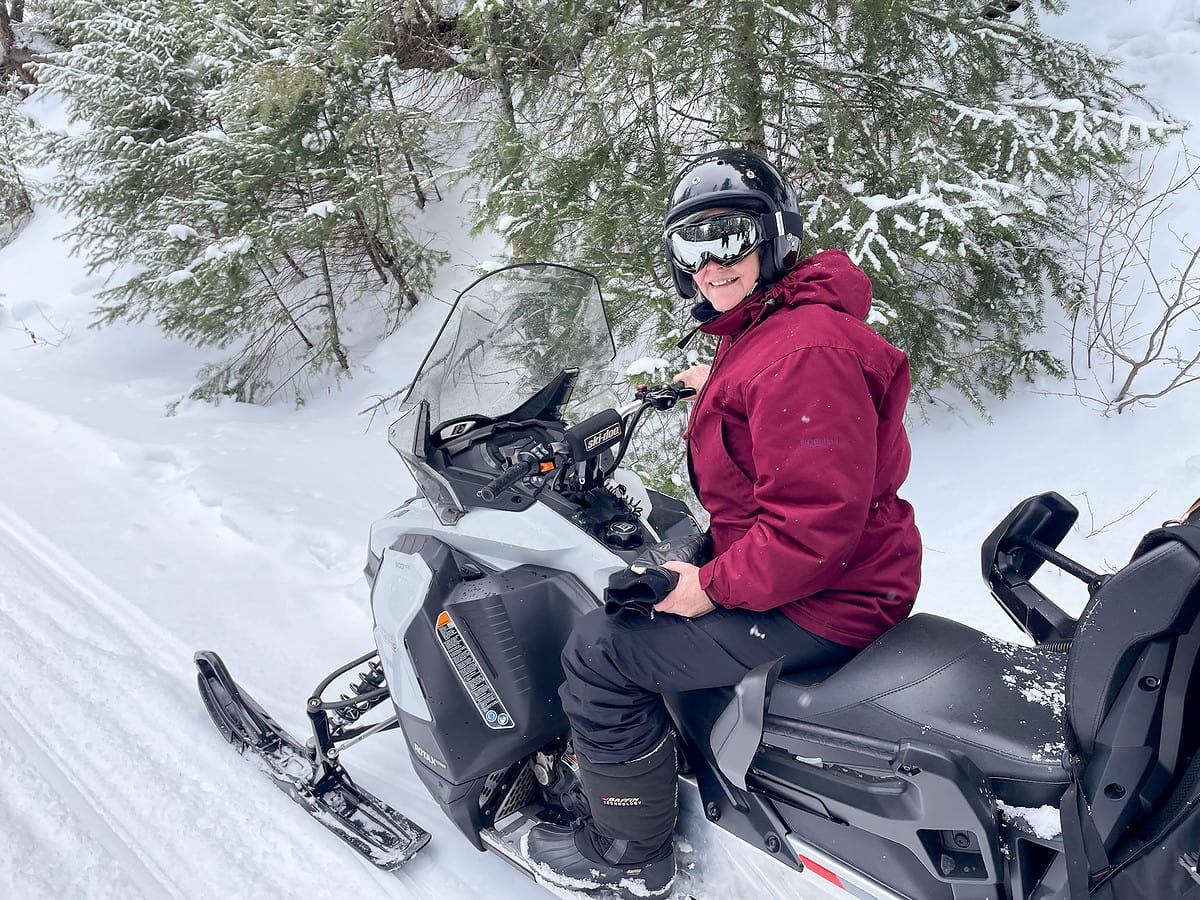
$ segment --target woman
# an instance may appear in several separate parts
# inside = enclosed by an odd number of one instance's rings
[[[698,390],[685,436],[693,485],[710,517],[714,556],[704,566],[668,562],[680,579],[652,619],[591,613],[580,620],[562,653],[565,681],[560,691],[592,814],[569,828],[542,824],[528,834],[525,850],[547,878],[569,888],[592,884],[615,886],[636,896],[664,896],[675,877],[672,837],[676,813],[676,744],[661,694],[735,684],[754,666],[782,657],[785,670],[841,662],[910,613],[919,582],[921,546],[911,507],[896,495],[909,467],[910,449],[902,420],[910,389],[907,357],[865,324],[871,297],[870,280],[843,252],[830,250],[800,261],[801,219],[793,189],[770,163],[746,150],[724,150],[702,156],[676,176],[663,231],[668,264],[680,296],[703,298],[691,311],[703,331],[720,337],[712,364],[692,367],[676,377]]]

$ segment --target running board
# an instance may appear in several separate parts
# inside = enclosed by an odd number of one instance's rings
[[[521,851],[522,839],[532,827],[542,821],[537,815],[538,807],[533,804],[507,817],[492,828],[483,829],[480,833],[480,838],[487,849],[497,854],[547,890],[561,897],[577,900],[581,891],[560,888],[546,881],[539,873],[535,865],[530,862]],[[679,873],[669,900],[698,900],[687,890],[690,883],[686,873],[689,868],[677,845],[676,851]],[[601,900],[620,900],[621,895],[614,891],[603,889],[583,891],[587,896]]]

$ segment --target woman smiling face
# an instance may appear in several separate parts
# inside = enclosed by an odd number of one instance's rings
[[[718,312],[725,312],[735,307],[754,290],[760,275],[760,250],[756,250],[730,266],[723,266],[710,259],[693,275],[693,279],[700,292]]]

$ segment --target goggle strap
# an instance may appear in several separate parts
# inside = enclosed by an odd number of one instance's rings
[[[687,346],[699,331],[704,323],[698,324],[677,342],[676,347],[681,350],[685,349]]]
[[[798,213],[777,209],[773,218],[763,217],[767,230],[771,232],[766,235],[767,238],[775,238],[794,233],[799,232],[802,226],[802,218]]]

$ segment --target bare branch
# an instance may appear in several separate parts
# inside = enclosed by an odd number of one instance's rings
[[[1153,189],[1155,160],[1114,189],[1090,200],[1089,212],[1093,227],[1085,244],[1081,264],[1087,288],[1085,321],[1072,323],[1073,344],[1083,344],[1088,368],[1104,363],[1117,388],[1106,408],[1118,413],[1200,380],[1200,347],[1194,346],[1200,319],[1200,285],[1196,284],[1200,263],[1200,244],[1170,229],[1166,229],[1186,256],[1182,264],[1166,270],[1155,240],[1176,201],[1195,192],[1200,184],[1200,159],[1184,150],[1175,161],[1174,170],[1161,188]],[[1193,346],[1185,353],[1174,345],[1191,340]]]
[[[1077,495],[1082,497],[1087,508],[1091,530],[1084,536],[1090,538],[1101,534],[1119,522],[1133,515],[1157,494],[1156,490],[1146,497],[1133,508],[1123,512],[1116,517],[1100,525],[1097,525],[1095,514],[1091,506],[1087,492],[1081,492]]]

